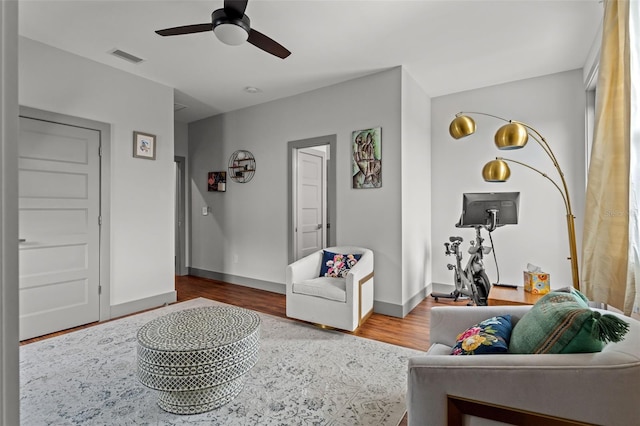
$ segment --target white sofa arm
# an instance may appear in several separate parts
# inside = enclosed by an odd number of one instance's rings
[[[637,403],[629,393],[637,387],[639,367],[637,363],[631,363],[590,366],[585,362],[591,354],[576,354],[572,355],[486,355],[464,356],[428,356],[409,359],[407,405],[409,426],[446,425],[446,395],[457,396],[523,410],[601,425],[630,425],[637,421],[638,411]],[[581,358],[583,362],[579,362],[576,358]]]

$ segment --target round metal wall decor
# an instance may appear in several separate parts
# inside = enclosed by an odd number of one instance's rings
[[[246,150],[237,150],[229,157],[228,170],[229,178],[234,181],[240,183],[247,183],[253,178],[256,168],[256,162],[252,153]]]

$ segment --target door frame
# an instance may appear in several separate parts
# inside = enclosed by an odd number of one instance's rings
[[[17,142],[19,131],[18,108],[18,88],[19,84],[18,55],[18,2],[2,1],[0,5],[0,84],[2,88],[0,94],[0,180],[2,180],[2,191],[0,191],[0,390],[0,424],[19,424],[20,415],[19,362],[19,324],[18,265],[18,146]]]
[[[41,110],[29,107],[20,106],[19,113],[21,117],[98,131],[100,136],[99,187],[100,185],[99,214],[102,220],[99,229],[99,286],[100,290],[99,297],[99,322],[111,319],[110,292],[110,197],[111,189],[110,185],[111,179],[111,126],[107,123],[100,122],[83,118]]]
[[[316,234],[319,230],[321,234],[320,243],[320,248],[325,248],[328,244],[328,229],[327,194],[327,169],[328,145],[322,145],[317,147],[296,149],[293,153],[295,165],[295,169],[293,199],[294,231],[296,234],[294,240],[294,259],[296,260],[304,256],[300,255],[302,249],[301,245],[303,230],[301,229],[302,225],[300,221],[302,208],[301,204],[301,185],[302,181],[300,168],[302,164],[301,155],[304,155],[320,159],[321,169],[321,183],[320,206],[321,210],[320,219],[321,228],[315,230]]]
[[[287,160],[287,189],[288,193],[287,204],[287,228],[288,250],[288,263],[292,263],[295,259],[295,233],[294,229],[295,221],[295,212],[294,195],[296,175],[296,153],[298,149],[307,148],[325,145],[329,145],[327,164],[328,162],[327,179],[327,213],[328,221],[327,238],[332,244],[336,244],[337,217],[336,172],[337,168],[336,163],[337,156],[336,152],[337,138],[335,134],[287,142],[288,143]]]
[[[176,251],[175,255],[176,261],[176,268],[175,274],[180,276],[188,274],[186,263],[186,198],[185,196],[187,187],[186,182],[186,158],[183,156],[174,156],[174,161],[176,165],[176,215],[175,219],[176,235]],[[182,218],[182,224],[178,223],[180,218]]]

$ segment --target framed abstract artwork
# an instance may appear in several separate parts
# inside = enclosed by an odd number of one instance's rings
[[[353,131],[351,140],[352,146],[352,187],[356,189],[371,188],[379,188],[382,186],[381,161],[381,127],[368,129]]]

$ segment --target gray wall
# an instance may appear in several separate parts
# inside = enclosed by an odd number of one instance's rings
[[[557,180],[554,167],[539,145],[531,139],[525,148],[513,151],[498,151],[493,142],[495,131],[504,123],[492,118],[476,116],[477,132],[469,137],[455,141],[449,136],[448,125],[458,111],[481,111],[524,122],[535,128],[546,138],[566,176],[576,220],[578,254],[580,255],[582,228],[584,212],[585,166],[585,112],[586,98],[581,69],[434,98],[432,102],[432,187],[433,283],[452,283],[452,277],[445,265],[454,259],[445,256],[443,244],[451,234],[463,236],[465,251],[475,234],[473,229],[458,229],[454,227],[461,212],[463,192],[517,191],[521,192],[519,224],[498,228],[493,234],[500,272],[500,282],[523,285],[522,272],[528,262],[538,265],[551,275],[551,287],[556,288],[572,285],[570,261],[566,260],[569,254],[565,208],[560,194],[554,186],[541,176],[517,164],[511,164],[511,179],[506,183],[487,183],[482,180],[481,171],[484,164],[497,156],[519,160],[537,168]],[[485,262],[489,277],[494,283],[497,276],[492,255]]]
[[[337,217],[335,222],[338,245],[357,245],[372,248],[375,254],[375,299],[379,310],[391,310],[402,316],[402,307],[409,293],[418,293],[424,285],[423,271],[428,231],[406,247],[421,246],[417,254],[419,265],[403,258],[403,232],[409,233],[412,229],[402,227],[403,207],[411,209],[414,196],[424,200],[429,199],[429,186],[424,177],[429,140],[428,123],[428,99],[423,92],[413,100],[403,104],[401,87],[404,81],[416,92],[422,91],[400,67],[391,70],[303,94],[216,116],[189,124],[189,152],[192,183],[192,221],[191,266],[197,270],[225,274],[242,284],[249,280],[259,280],[273,284],[273,288],[283,287],[287,262],[287,149],[287,142],[330,134],[337,134]],[[382,126],[382,188],[357,190],[351,188],[351,131]],[[253,180],[244,184],[228,182],[226,193],[206,192],[206,172],[226,170],[228,158],[237,149],[247,149],[256,156],[257,170]],[[411,145],[421,146],[419,166],[421,180],[415,180],[411,191],[402,192],[404,128]],[[403,121],[401,117],[404,106],[418,105],[425,112]],[[201,209],[206,206],[211,206],[212,214],[203,217]],[[403,283],[405,272],[415,283]]]
[[[32,40],[21,37],[19,44],[19,70],[20,74],[19,99],[21,105],[62,114],[98,121],[111,125],[110,176],[110,206],[102,206],[110,209],[111,275],[110,302],[119,314],[146,307],[135,302],[146,299],[169,301],[175,300],[174,283],[174,194],[175,187],[174,156],[173,89]],[[156,135],[156,161],[134,158],[132,154],[133,134],[136,130]]]
[[[174,155],[177,156],[188,157],[188,125],[189,124],[175,121],[174,124]]]
[[[190,197],[190,192],[189,177],[188,140],[188,124],[182,122],[174,121],[174,156],[184,157],[185,165],[184,163],[185,180],[183,184],[182,192],[184,197],[185,214],[184,223],[185,234],[184,237],[184,263],[181,271],[176,271],[177,276],[187,273],[188,261],[190,254],[189,250],[190,246],[190,217],[189,213]]]
[[[401,180],[402,208],[401,218],[402,236],[402,287],[403,317],[424,298],[426,289],[431,280],[431,161],[431,101],[409,73],[403,70],[402,99],[402,157]]]
[[[526,148],[506,154],[494,148],[493,135],[502,122],[477,116],[478,132],[469,138],[455,142],[448,134],[449,122],[459,110],[484,111],[530,123],[548,139],[562,167],[569,186],[580,247],[584,204],[585,148],[585,93],[581,69],[430,99],[405,69],[397,69],[192,123],[189,128],[190,158],[192,170],[192,268],[253,287],[256,281],[266,282],[266,288],[278,291],[284,281],[287,248],[286,229],[286,142],[328,134],[338,134],[338,193],[337,244],[357,244],[372,248],[376,256],[376,311],[404,317],[426,294],[431,283],[452,284],[443,245],[450,235],[464,236],[466,249],[475,231],[453,227],[460,215],[462,192],[521,191],[520,225],[502,227],[493,233],[502,282],[522,284],[522,271],[530,261],[551,274],[552,288],[571,285],[565,211],[561,196],[549,182],[525,168],[512,164],[512,177],[507,184],[484,183],[479,173],[486,162],[500,155],[525,162],[552,175],[556,172],[541,148],[532,139]],[[383,187],[377,190],[352,190],[349,182],[350,131],[382,125]],[[229,183],[227,193],[206,193],[206,172],[226,169],[228,158],[235,149],[248,149],[256,155],[258,170],[253,180],[246,184]],[[492,256],[485,263],[490,279],[495,282],[498,276]],[[205,217],[200,213],[203,206],[210,206],[213,212]]]
[[[520,225],[498,229],[494,234],[503,282],[521,282],[521,271],[527,262],[536,263],[552,274],[552,287],[570,284],[570,268],[566,258],[566,224],[561,199],[550,184],[526,169],[515,166],[511,181],[500,186],[485,184],[479,175],[483,164],[500,153],[490,145],[499,122],[480,118],[478,134],[467,140],[453,142],[446,132],[451,119],[458,110],[486,111],[528,122],[547,136],[567,176],[577,219],[576,226],[580,243],[584,197],[584,90],[579,70],[440,97],[431,101],[406,70],[397,68],[337,85],[218,116],[174,128],[171,89],[27,39],[20,39],[20,102],[24,105],[112,124],[112,273],[112,304],[120,304],[173,292],[173,159],[175,138],[177,153],[188,156],[191,196],[190,265],[194,270],[209,271],[247,285],[262,283],[274,289],[282,289],[288,248],[286,222],[287,142],[336,133],[338,142],[336,244],[355,244],[372,248],[376,255],[376,310],[402,316],[424,295],[427,284],[452,282],[441,245],[450,235],[460,234],[469,240],[473,232],[453,228],[460,212],[462,191],[522,191]],[[383,184],[381,189],[353,190],[350,183],[351,131],[382,126]],[[228,158],[237,149],[249,149],[257,158],[257,171],[253,180],[245,185],[229,181],[226,193],[208,193],[205,186],[208,171],[226,170]],[[158,134],[158,159],[154,162],[131,158],[131,135],[134,129]],[[554,171],[541,150],[534,144],[510,155],[545,170]],[[495,279],[495,268],[490,258],[486,263],[491,279]],[[211,206],[211,213],[203,217],[201,210]]]

